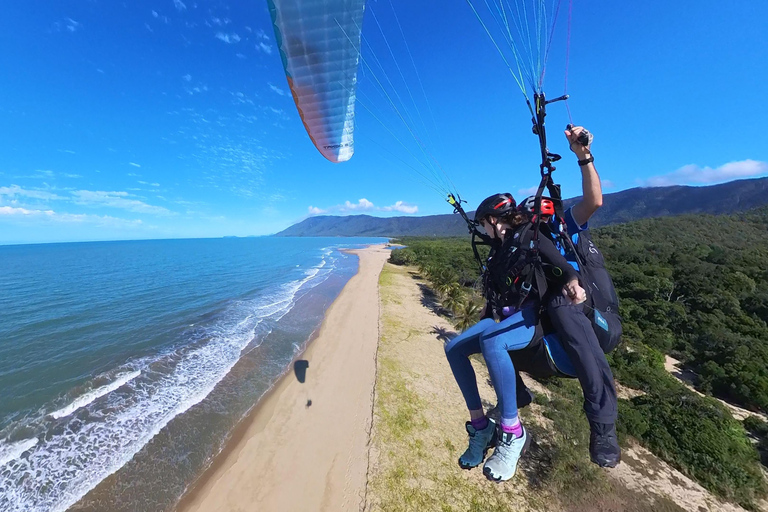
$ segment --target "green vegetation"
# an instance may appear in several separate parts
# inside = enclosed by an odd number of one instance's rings
[[[604,254],[622,300],[621,307],[626,337],[667,353],[673,353],[699,376],[696,388],[750,408],[768,412],[768,264],[768,208],[734,216],[687,216],[647,220],[599,229],[596,241]]]
[[[697,396],[664,370],[664,353],[674,354],[698,375],[696,388],[756,410],[768,410],[768,221],[768,208],[742,215],[726,216],[685,216],[644,220],[599,229],[592,235],[605,256],[620,296],[624,330],[623,344],[608,356],[617,380],[628,387],[643,390],[645,394],[620,403],[620,434],[634,436],[652,451],[716,494],[752,509],[756,498],[766,495],[766,483],[760,471],[758,453],[746,435],[745,428],[754,434],[761,449],[768,447],[763,425],[751,419],[742,426],[714,399]],[[479,273],[467,239],[402,239],[407,248],[393,252],[391,262],[417,265],[434,286],[445,307],[451,311],[459,328],[477,319],[461,313],[463,304],[481,304],[476,284]],[[566,411],[560,402],[549,409]],[[461,300],[445,300],[452,293]],[[573,460],[565,451],[563,460]],[[579,396],[569,397],[579,404]]]
[[[758,463],[759,457],[740,425],[724,407],[710,399],[704,398],[682,387],[635,397],[629,402],[623,400],[620,404],[620,426],[622,430],[641,440],[644,445],[719,496],[736,502],[749,509],[754,508],[755,498],[765,494],[765,485]]]
[[[414,277],[409,269],[386,265],[382,271],[379,282],[382,303],[372,444],[375,463],[370,469],[366,511],[409,511],[413,510],[526,512],[560,510],[567,512],[606,512],[620,510],[630,512],[682,512],[681,508],[665,497],[654,497],[629,489],[612,480],[584,457],[589,432],[575,396],[580,392],[574,381],[551,380],[552,403],[542,395],[536,395],[536,404],[547,404],[547,419],[534,417],[533,406],[524,411],[526,424],[533,434],[534,441],[515,478],[503,484],[490,483],[482,474],[481,467],[465,472],[455,462],[466,445],[466,436],[461,426],[467,414],[447,365],[435,365],[435,358],[443,355],[442,345],[434,339],[434,327],[407,313],[414,303],[402,295],[403,286],[414,286]],[[483,364],[475,364],[481,386],[489,379]],[[545,430],[537,424],[542,421],[553,421],[556,427]]]
[[[469,243],[464,237],[436,239],[432,238],[403,238],[407,248],[393,250],[389,262],[398,265],[410,265],[417,266],[422,274],[429,280],[442,305],[450,314],[457,328],[463,330],[478,321],[484,304],[479,276],[480,272]]]
[[[764,437],[768,436],[768,423],[762,419],[756,416],[748,416],[743,422],[745,429],[757,437]]]
[[[541,381],[552,395],[551,400],[542,394],[535,394],[534,403],[543,406],[543,416],[552,421],[552,428],[546,430],[531,420],[532,413],[528,408],[521,411],[525,423],[536,440],[549,440],[540,450],[532,449],[527,457],[537,459],[533,465],[540,467],[540,479],[543,486],[557,496],[567,497],[566,510],[579,511],[607,511],[611,510],[667,512],[680,512],[684,510],[668,498],[658,497],[650,504],[648,498],[619,485],[590,461],[586,455],[589,442],[589,425],[582,411],[582,393],[577,380],[552,378]]]

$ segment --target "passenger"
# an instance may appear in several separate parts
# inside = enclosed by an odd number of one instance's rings
[[[542,298],[557,294],[566,296],[568,302],[582,303],[587,297],[579,283],[578,274],[566,261],[551,241],[542,237],[538,242],[538,256],[530,249],[533,236],[531,218],[516,208],[516,203],[510,194],[496,194],[484,200],[476,210],[475,219],[496,243],[487,263],[488,271],[485,275],[487,306],[500,321],[487,317],[463,332],[445,346],[446,356],[470,412],[470,421],[465,424],[469,437],[469,446],[459,459],[460,467],[467,469],[477,466],[483,462],[487,450],[496,443],[496,448],[484,465],[483,472],[492,481],[506,481],[514,476],[518,462],[530,442],[527,432],[519,421],[516,400],[516,371],[507,351],[521,350],[528,346],[537,336]],[[498,429],[493,420],[486,417],[479,394],[475,374],[468,356],[481,352],[486,360],[491,380],[497,395],[501,417]]]

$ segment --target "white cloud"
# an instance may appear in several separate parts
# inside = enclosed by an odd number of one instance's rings
[[[601,185],[603,189],[608,189],[606,190],[615,189],[616,185],[611,180],[605,179],[601,179]]]
[[[209,90],[208,89],[207,85],[203,84],[190,88],[185,88],[185,91],[190,95],[198,94],[203,92],[207,92]]]
[[[370,201],[364,198],[360,198],[356,204],[346,200],[344,204],[333,206],[323,209],[311,205],[308,209],[310,215],[316,215],[334,212],[342,213],[366,211],[391,212],[399,212],[407,214],[414,214],[418,212],[418,206],[408,204],[402,201],[396,201],[392,206],[377,207]]]
[[[167,215],[173,213],[165,208],[151,205],[137,199],[133,199],[127,192],[109,191],[97,191],[80,190],[71,192],[76,204],[98,207],[107,207],[121,209],[138,213],[147,213],[157,215]]]
[[[187,9],[186,5],[180,0],[174,0],[174,5],[177,10],[178,11],[180,12]]]
[[[182,77],[186,82],[190,82],[192,80],[192,76],[189,74],[187,74]]]
[[[394,205],[380,208],[383,211],[396,211],[408,214],[414,214],[418,212],[418,206],[414,205],[409,205],[401,201],[397,201]]]
[[[516,200],[521,201],[528,196],[536,194],[537,190],[538,190],[538,186],[532,186],[532,187],[520,189],[518,190]]]
[[[267,54],[271,54],[273,49],[272,46],[263,42],[259,42],[256,46],[257,51],[259,49],[265,53]]]
[[[51,210],[31,210],[23,208],[18,208],[7,206],[0,206],[0,215],[7,216],[22,216],[29,217],[27,216],[52,215],[56,214]]]
[[[158,18],[159,16],[159,15],[156,11],[152,10],[151,13],[154,18]]]
[[[73,32],[74,32],[79,29],[82,28],[82,24],[70,18],[67,18],[66,23],[66,27],[68,31]]]
[[[231,34],[221,33],[223,32],[218,32],[215,37],[225,42],[226,43],[231,44],[239,42],[241,39],[239,35],[235,33]]]
[[[134,167],[140,168],[141,166],[142,165],[133,162],[129,162],[129,166],[130,165]]]
[[[43,190],[34,190],[24,189],[16,185],[12,185],[9,187],[0,187],[0,196],[17,197],[25,197],[42,200],[56,200],[63,199],[62,197],[50,192]]]
[[[348,210],[350,211],[371,210],[374,208],[374,204],[366,199],[361,197],[357,204],[354,204],[347,200],[342,207],[342,211]]]
[[[55,179],[56,176],[54,172],[51,170],[36,169],[33,174],[27,175],[20,175],[15,178],[21,178],[42,179]]]
[[[282,96],[286,95],[286,92],[282,89],[281,88],[271,84],[269,84],[270,89],[276,93]]]
[[[755,177],[768,174],[768,163],[749,159],[740,161],[730,162],[716,168],[706,167],[700,167],[694,164],[687,165],[668,174],[656,176],[643,180],[639,180],[642,186],[655,187],[674,185],[695,184],[711,184],[743,178]]]
[[[121,227],[138,227],[143,225],[143,221],[139,219],[125,219],[109,216],[82,214],[58,213],[53,210],[33,210],[22,208],[16,208],[5,206],[0,207],[0,219],[38,219],[48,221],[86,224],[94,224],[102,226]]]

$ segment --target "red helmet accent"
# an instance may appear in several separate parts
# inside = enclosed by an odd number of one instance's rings
[[[517,205],[512,195],[508,193],[502,194],[495,194],[482,201],[475,213],[475,221],[478,222],[486,216],[491,215],[499,217],[503,217],[514,211]]]
[[[550,198],[542,196],[541,199],[541,215],[555,215],[555,207],[554,203]],[[520,209],[530,214],[534,213],[535,200],[535,196],[529,196],[520,204]]]

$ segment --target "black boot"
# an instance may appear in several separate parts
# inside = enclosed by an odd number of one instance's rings
[[[516,371],[516,397],[517,405],[518,409],[524,408],[530,404],[533,400],[533,396],[532,392],[528,389],[521,377],[518,371]]]
[[[621,451],[618,442],[614,424],[599,423],[590,421],[590,428],[591,432],[589,449],[591,461],[601,467],[614,467],[619,464],[621,457]]]

